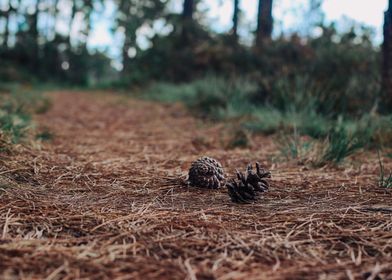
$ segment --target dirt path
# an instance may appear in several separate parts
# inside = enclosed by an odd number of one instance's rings
[[[355,162],[346,168],[313,170],[287,162],[272,162],[276,151],[272,138],[254,137],[251,149],[222,150],[223,125],[207,125],[193,118],[179,105],[164,105],[132,100],[120,96],[69,92],[52,94],[54,108],[36,120],[40,126],[49,128],[55,135],[54,140],[31,152],[18,155],[34,172],[34,180],[11,187],[0,187],[0,278],[7,279],[252,279],[365,279],[364,273],[380,273],[381,279],[392,279],[392,194],[376,187],[377,167],[375,158],[361,155],[361,164]],[[186,175],[190,162],[202,155],[209,155],[221,161],[230,175],[235,168],[244,168],[248,162],[257,160],[274,172],[271,191],[260,201],[252,205],[236,205],[230,202],[224,189],[215,191],[191,189],[181,185],[180,177]]]

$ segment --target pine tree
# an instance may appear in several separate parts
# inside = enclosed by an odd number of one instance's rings
[[[259,47],[263,44],[264,41],[270,39],[271,37],[272,32],[273,28],[273,19],[272,14],[273,0],[259,0],[258,15],[257,25],[256,38],[256,46]]]
[[[2,35],[2,39],[3,47],[6,49],[8,47],[9,29],[9,25],[10,15],[12,11],[12,7],[9,2],[6,10],[0,10],[0,16],[5,19],[4,20],[5,25],[4,26],[4,31]]]
[[[237,42],[238,38],[238,31],[239,15],[240,11],[239,4],[240,1],[238,0],[234,0],[233,15],[233,23],[232,34],[236,42]]]
[[[384,26],[383,30],[384,36],[384,40],[382,48],[383,55],[382,74],[382,85],[383,93],[381,102],[380,106],[382,111],[391,110],[392,106],[392,0],[389,0],[389,6],[387,10],[384,15]]]
[[[182,21],[182,39],[184,44],[186,45],[190,42],[193,24],[193,20],[195,5],[195,1],[193,0],[184,0],[183,4]]]
[[[194,11],[194,7],[195,5],[194,0],[184,0],[183,7],[183,16],[184,20],[192,20],[193,18]]]

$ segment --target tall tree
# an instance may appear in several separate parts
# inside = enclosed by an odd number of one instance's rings
[[[126,0],[120,0],[118,9],[119,9],[118,16],[119,14],[118,22],[118,26],[123,28],[124,32],[124,42],[122,48],[122,60],[123,66],[122,73],[127,75],[130,69],[131,60],[129,56],[129,51],[134,45],[136,41],[136,36],[137,24],[134,23],[134,19],[137,19],[131,17],[130,12],[131,5],[130,1]]]
[[[389,6],[387,10],[384,15],[384,25],[383,30],[384,36],[384,40],[382,48],[383,53],[382,76],[382,84],[383,94],[381,102],[381,106],[383,111],[392,108],[392,0],[389,0]]]
[[[183,42],[184,44],[188,44],[190,40],[191,35],[191,31],[193,24],[193,20],[195,5],[195,0],[184,0],[183,5],[182,20],[183,18],[182,27],[182,36]]]
[[[82,33],[85,37],[86,43],[90,35],[92,27],[92,14],[94,11],[94,2],[93,0],[85,0],[82,9],[84,16],[84,23],[85,27],[82,31]],[[95,1],[97,3],[102,2],[100,1]]]
[[[36,0],[34,8],[34,12],[31,16],[31,22],[29,27],[30,29],[30,35],[32,39],[33,44],[34,44],[33,48],[35,48],[35,52],[36,58],[38,57],[38,53],[39,45],[38,47],[39,39],[39,33],[38,22],[40,10],[39,9],[41,1],[42,0]]]
[[[72,29],[76,14],[78,10],[77,1],[75,0],[72,1],[72,6],[70,18],[69,25],[69,31],[67,35],[68,35],[68,47],[71,48],[71,35]]]
[[[32,15],[32,19],[30,28],[31,30],[31,34],[35,37],[33,38],[37,39],[39,33],[38,30],[38,22],[39,12],[40,0],[36,0],[34,8],[34,13]]]
[[[184,0],[183,7],[183,16],[184,20],[192,20],[193,18],[195,4],[194,0]]]
[[[273,28],[273,19],[272,14],[273,0],[259,0],[258,13],[257,27],[256,36],[256,46],[260,47],[265,40],[271,38],[271,36]]]
[[[2,35],[3,47],[6,48],[7,48],[9,35],[9,27],[10,17],[12,12],[15,12],[15,10],[11,4],[9,0],[8,3],[6,7],[6,10],[0,10],[0,16],[4,18],[4,32]]]
[[[235,40],[237,41],[238,37],[238,31],[239,13],[240,13],[239,4],[240,0],[234,0],[233,15],[233,25],[232,34]]]

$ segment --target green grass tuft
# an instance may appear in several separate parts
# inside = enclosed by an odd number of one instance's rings
[[[36,134],[35,138],[40,141],[49,141],[53,140],[54,136],[54,134],[48,129],[46,128],[44,129],[40,132]]]
[[[362,141],[360,141],[358,137],[354,135],[348,133],[344,128],[340,127],[341,128],[333,129],[330,133],[324,143],[325,147],[319,163],[321,165],[331,162],[337,164],[343,161],[347,157],[353,154],[358,150],[364,147],[365,143]]]
[[[198,80],[188,84],[182,84],[156,83],[149,87],[142,96],[145,98],[166,103],[181,102],[185,104],[194,112],[202,117],[217,120],[240,117],[252,114],[254,107],[252,104],[252,100],[257,92],[257,88],[256,84],[252,83],[245,79],[235,79],[231,81],[213,76]]]
[[[24,137],[26,132],[30,125],[30,116],[25,112],[21,106],[14,102],[10,100],[3,102],[0,106],[0,130],[11,137],[12,142],[16,143],[20,141],[20,139]]]
[[[390,172],[388,176],[388,174],[386,174],[383,162],[382,161],[380,156],[380,152],[378,150],[378,157],[380,170],[379,177],[378,185],[382,188],[386,188],[387,189],[392,188],[392,172]]]
[[[50,107],[50,101],[39,93],[34,91],[25,92],[18,88],[11,92],[0,96],[0,132],[5,135],[7,139],[10,139],[11,143],[18,143],[24,138],[31,127],[31,115],[37,113],[45,113]]]
[[[296,130],[295,130],[293,134],[289,135],[285,134],[280,136],[277,141],[280,152],[283,157],[288,160],[293,159],[301,161],[305,161],[309,153],[314,147],[313,143],[310,139],[306,139],[300,136]]]

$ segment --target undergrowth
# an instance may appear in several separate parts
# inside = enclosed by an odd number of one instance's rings
[[[25,134],[30,124],[31,119],[29,114],[24,111],[23,107],[16,102],[12,99],[8,99],[3,102],[0,107],[0,130],[6,134],[10,136],[12,143],[16,143],[20,141],[20,140]]]
[[[380,146],[390,146],[392,142],[392,116],[382,116],[376,113],[373,106],[366,106],[369,110],[353,111],[342,109],[347,107],[351,100],[356,102],[354,86],[347,90],[347,96],[342,96],[336,99],[334,94],[330,92],[329,88],[311,81],[307,76],[298,75],[290,78],[286,77],[280,78],[273,87],[273,94],[265,96],[260,85],[246,78],[229,79],[212,76],[186,84],[156,83],[149,87],[142,96],[146,98],[164,102],[182,102],[193,112],[197,115],[211,120],[224,121],[233,121],[249,131],[269,134],[290,135],[281,137],[280,144],[285,157],[298,158],[303,157],[306,150],[319,149],[318,154],[317,165],[323,165],[327,163],[338,164],[361,148],[372,148]],[[311,140],[306,143],[298,143],[302,136],[308,136]],[[309,144],[313,141],[321,143],[316,145]],[[369,103],[376,102],[377,95]]]
[[[277,142],[278,148],[281,154],[285,159],[289,160],[293,159],[298,161],[302,163],[308,160],[310,152],[314,146],[315,142],[307,137],[303,137],[298,134],[296,129],[292,135],[286,134],[282,134],[277,137]]]
[[[387,189],[392,188],[392,172],[391,172],[388,174],[385,170],[384,165],[382,161],[380,156],[380,152],[378,150],[379,169],[380,167],[379,178],[378,183],[381,188],[385,188]]]
[[[231,81],[215,77],[208,77],[204,79],[195,81],[189,84],[184,84],[156,83],[149,87],[143,95],[143,97],[154,100],[168,103],[177,102],[181,102],[185,104],[195,113],[202,117],[217,120],[221,120],[229,118],[234,118],[252,114],[254,108],[252,101],[257,92],[257,86],[245,79],[240,79]]]
[[[337,128],[339,129],[332,130],[325,141],[323,146],[325,147],[323,152],[321,158],[320,164],[322,165],[328,162],[336,163],[337,164],[341,162],[347,157],[355,153],[359,149],[364,147],[365,142],[359,140],[359,138],[354,135],[349,134],[344,128]]]
[[[5,151],[9,150],[12,145],[18,143],[25,138],[32,127],[31,116],[35,114],[45,113],[51,106],[50,101],[38,92],[32,91],[26,91],[16,88],[8,92],[0,94],[0,125],[1,145],[0,150]]]

